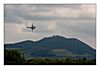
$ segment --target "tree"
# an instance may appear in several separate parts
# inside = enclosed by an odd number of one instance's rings
[[[17,50],[13,49],[15,50],[5,50],[4,55],[4,64],[23,64],[25,60],[24,56],[22,54],[19,50],[15,49]]]

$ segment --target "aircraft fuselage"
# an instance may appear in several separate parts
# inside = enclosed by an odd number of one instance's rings
[[[37,27],[33,26],[33,23],[31,27],[26,26],[28,27],[27,28],[33,29],[32,30],[32,32],[34,28],[35,29]]]

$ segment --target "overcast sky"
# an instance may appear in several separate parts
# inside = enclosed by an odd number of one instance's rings
[[[26,4],[20,5],[7,5],[6,3],[5,8],[5,39],[5,43],[14,43],[26,40],[31,40],[36,41],[41,39],[45,37],[53,36],[54,35],[58,35],[63,36],[67,38],[76,38],[84,42],[89,45],[93,48],[96,48],[96,31],[96,11],[95,4],[75,4],[57,5],[25,5]],[[32,22],[36,26],[36,30],[35,28],[34,32],[31,32],[31,30],[26,28],[26,26],[31,26]]]

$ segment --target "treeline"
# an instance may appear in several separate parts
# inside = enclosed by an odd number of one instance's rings
[[[77,60],[68,58],[62,59],[64,58],[60,59],[48,58],[37,58],[27,59],[23,56],[25,55],[23,54],[18,50],[5,50],[4,53],[4,64],[7,65],[96,65],[96,60],[94,59],[90,60],[85,58],[85,57],[82,59],[75,59]]]

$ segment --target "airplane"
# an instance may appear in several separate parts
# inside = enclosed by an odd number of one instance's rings
[[[30,28],[32,31],[33,33],[33,29],[37,28],[34,26],[33,27],[33,22],[31,27],[26,26],[28,27],[26,28]]]

